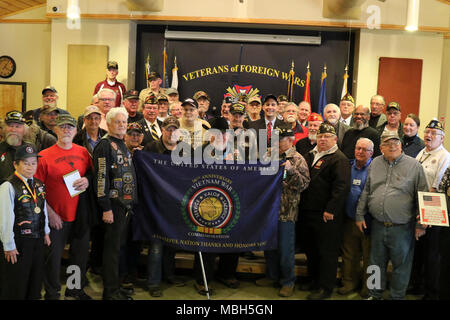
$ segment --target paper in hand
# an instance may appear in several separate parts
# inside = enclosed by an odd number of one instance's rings
[[[75,170],[63,176],[64,181],[71,197],[74,197],[83,192],[84,191],[79,191],[74,189],[73,185],[75,181],[81,178],[80,174],[78,170]]]

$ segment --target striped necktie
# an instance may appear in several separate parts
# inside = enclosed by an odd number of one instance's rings
[[[156,130],[156,126],[157,125],[153,124],[151,126],[151,133],[152,137],[154,140],[158,140],[159,138],[159,136]]]
[[[268,143],[269,143],[271,139],[272,123],[270,122],[268,122],[267,127],[267,139]]]

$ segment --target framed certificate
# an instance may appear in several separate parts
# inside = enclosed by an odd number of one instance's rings
[[[75,170],[71,172],[64,175],[63,178],[69,193],[72,198],[83,192],[84,191],[77,191],[73,186],[74,181],[81,178],[80,174],[78,170]]]
[[[419,201],[420,219],[420,223],[426,225],[445,226],[449,226],[447,207],[445,195],[444,193],[418,192]]]

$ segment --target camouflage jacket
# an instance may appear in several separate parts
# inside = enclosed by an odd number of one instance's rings
[[[281,199],[281,206],[279,216],[279,221],[285,222],[290,221],[297,221],[298,211],[298,207],[300,200],[301,192],[308,187],[310,180],[309,169],[307,163],[303,157],[293,147],[285,152],[285,156],[291,163],[293,167],[288,170],[286,170],[282,184],[283,187]]]

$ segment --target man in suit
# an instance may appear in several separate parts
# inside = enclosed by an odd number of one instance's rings
[[[142,112],[144,116],[144,118],[136,122],[142,126],[144,133],[144,137],[142,145],[146,146],[145,145],[152,141],[158,140],[161,136],[161,128],[162,122],[157,119],[159,112],[158,105],[158,101],[156,95],[151,94],[145,98]]]
[[[335,104],[327,104],[324,109],[324,120],[333,126],[335,130],[337,137],[338,141],[337,142],[339,148],[341,147],[343,138],[345,134],[350,128],[350,126],[346,125],[346,124],[339,121],[341,114],[339,107]]]
[[[317,134],[317,146],[305,156],[310,172],[310,186],[303,192],[299,210],[299,218],[301,241],[304,245],[307,258],[308,274],[311,278],[311,282],[301,287],[301,290],[313,291],[306,298],[314,300],[326,299],[330,297],[335,286],[339,252],[339,242],[342,231],[342,224],[345,207],[345,203],[350,187],[350,168],[349,161],[337,146],[337,137],[334,127],[327,123],[322,123]]]
[[[354,98],[348,93],[341,98],[340,105],[339,105],[341,113],[341,116],[339,121],[342,122],[351,127],[353,124],[353,112],[355,108],[354,102]]]
[[[277,118],[278,102],[276,95],[269,94],[264,98],[263,105],[264,117],[256,121],[251,121],[248,128],[256,130],[257,139],[259,144],[260,135],[265,134],[267,137],[267,146],[270,146],[270,139],[273,129],[285,126],[284,122]],[[260,154],[264,154],[266,150],[262,153],[260,149]]]

